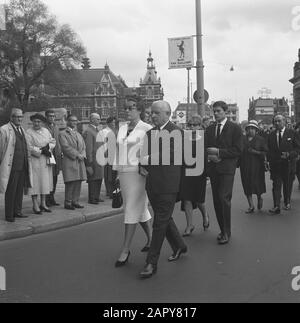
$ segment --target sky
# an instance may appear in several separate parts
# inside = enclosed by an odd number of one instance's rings
[[[258,91],[265,86],[272,91],[271,97],[285,97],[291,100],[292,84],[288,82],[293,76],[293,67],[298,58],[298,50],[300,46],[300,0],[202,0],[203,50],[203,56],[205,68],[204,75],[205,88],[210,94],[210,101],[224,100],[230,103],[237,102],[240,108],[240,120],[246,120],[250,98],[259,96]],[[196,35],[195,0],[47,0],[43,0],[61,24],[68,23],[78,34],[86,48],[93,68],[102,68],[107,61],[114,74],[122,76],[128,86],[139,86],[140,79],[145,75],[149,50],[151,49],[159,77],[161,77],[166,99],[175,109],[179,101],[185,102],[187,97],[187,73],[185,69],[169,70],[168,53],[168,38]],[[191,73],[192,88],[196,89],[196,72],[194,68]],[[234,72],[229,71],[234,65]]]

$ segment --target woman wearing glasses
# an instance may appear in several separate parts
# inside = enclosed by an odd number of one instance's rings
[[[151,227],[150,223],[151,217],[148,207],[148,200],[145,188],[146,183],[146,179],[139,174],[139,150],[143,144],[143,140],[146,134],[152,127],[141,120],[142,109],[135,98],[127,99],[125,110],[130,123],[120,127],[117,140],[118,147],[117,152],[116,164],[115,168],[118,172],[124,204],[125,218],[125,236],[123,249],[119,258],[115,265],[117,267],[122,267],[127,263],[130,255],[130,246],[138,224],[140,223],[147,237],[147,243],[141,252],[148,252],[151,241]]]
[[[193,177],[189,176],[184,176],[180,195],[182,202],[182,210],[186,213],[187,226],[183,236],[186,237],[190,236],[193,232],[195,228],[193,221],[193,210],[199,208],[203,218],[203,227],[206,232],[210,226],[209,220],[209,216],[206,210],[205,201],[206,193],[207,177],[205,171],[202,175]],[[196,145],[196,141],[202,139],[197,136],[196,130],[204,130],[202,124],[202,120],[200,116],[196,115],[189,120],[188,125],[188,130],[192,130],[192,135],[191,139],[193,142],[193,155],[195,150]]]

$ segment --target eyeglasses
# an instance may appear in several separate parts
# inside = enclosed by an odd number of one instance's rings
[[[136,109],[136,105],[131,105],[133,106],[127,106],[123,109],[126,111],[132,111]]]
[[[202,126],[200,124],[188,124],[189,127],[195,127]]]

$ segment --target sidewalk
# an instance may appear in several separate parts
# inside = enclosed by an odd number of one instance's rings
[[[31,198],[27,196],[24,197],[23,208],[23,214],[30,217],[26,219],[16,219],[16,223],[7,223],[4,219],[4,196],[0,194],[0,241],[19,238],[69,227],[85,223],[99,220],[103,218],[114,216],[122,213],[122,209],[118,209],[116,210],[111,208],[111,200],[106,198],[104,184],[102,189],[101,196],[105,201],[104,203],[99,203],[99,205],[91,205],[87,204],[88,198],[88,192],[87,183],[84,182],[82,186],[82,193],[80,202],[85,208],[81,210],[71,211],[66,210],[63,208],[64,200],[64,184],[60,175],[57,187],[56,199],[60,206],[51,208],[52,212],[53,213],[40,215],[33,215]]]

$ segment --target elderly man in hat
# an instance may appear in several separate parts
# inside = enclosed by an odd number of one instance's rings
[[[22,126],[23,114],[22,110],[18,109],[13,109],[11,113],[11,121],[0,128],[0,193],[5,193],[5,218],[7,222],[15,222],[15,218],[25,218],[26,216],[22,214],[22,208],[24,189],[26,190],[32,186],[31,157],[29,140]]]
[[[96,157],[99,148],[101,144],[97,142],[97,138],[99,131],[99,127],[101,119],[99,114],[93,113],[90,117],[90,124],[86,130],[83,134],[83,137],[85,141],[86,147],[86,162],[88,182],[88,186],[89,204],[93,204],[96,205],[100,202],[105,202],[100,197],[102,182],[104,175],[104,171],[102,166],[98,164]]]
[[[219,101],[214,103],[213,107],[216,123],[208,127],[206,131],[205,142],[209,161],[208,166],[208,173],[210,177],[213,195],[214,205],[217,218],[221,231],[218,237],[218,243],[221,245],[228,244],[231,236],[231,202],[233,190],[234,180],[238,160],[241,156],[243,144],[242,130],[238,125],[228,120],[226,114],[229,106],[223,101]]]

